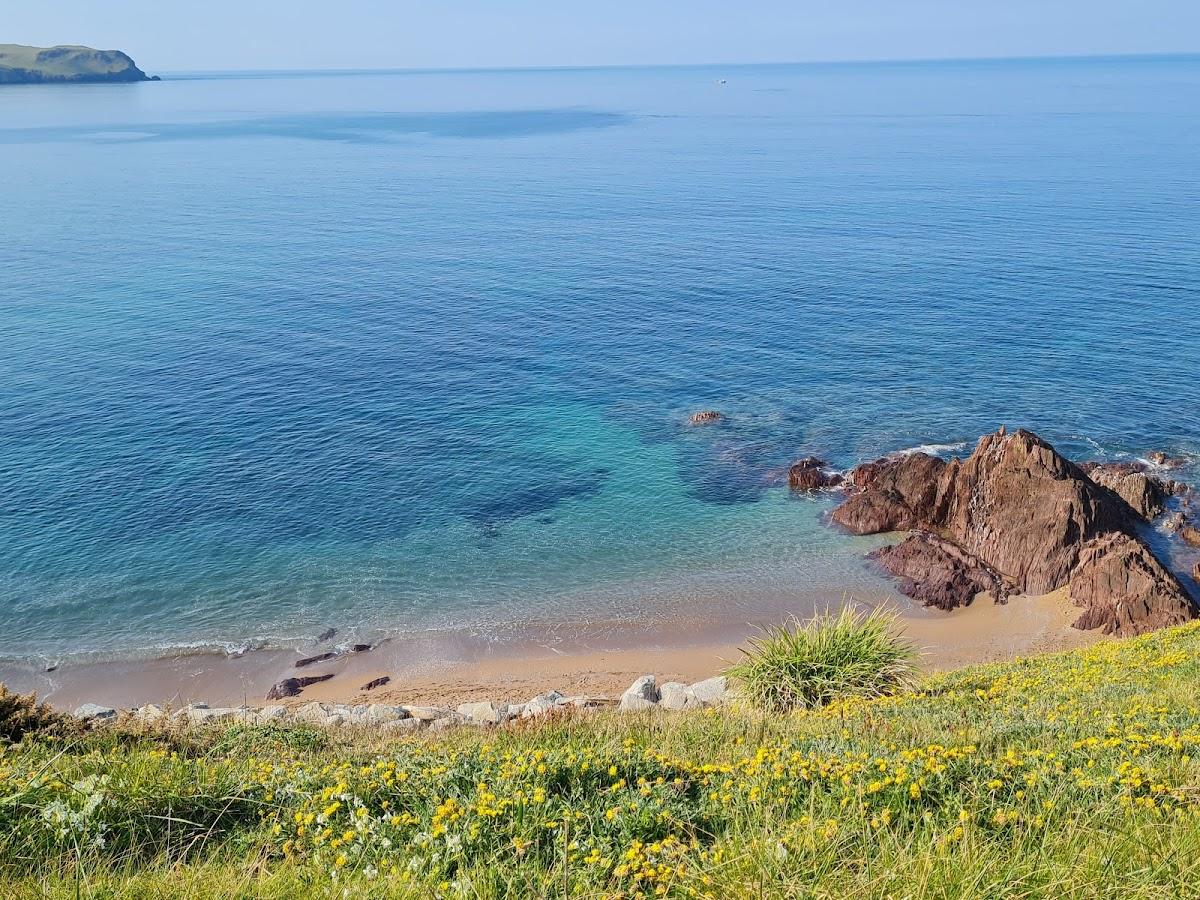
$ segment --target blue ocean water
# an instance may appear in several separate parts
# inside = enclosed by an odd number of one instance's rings
[[[169,647],[293,641],[331,625],[359,634],[467,629],[490,636],[559,632],[581,622],[773,618],[849,592],[875,596],[890,589],[861,565],[865,542],[836,535],[819,520],[832,501],[789,496],[779,471],[809,452],[843,465],[899,448],[936,443],[951,451],[1002,423],[1033,428],[1078,457],[1125,458],[1153,449],[1200,454],[1200,57],[906,64],[441,72],[182,75],[147,85],[0,88],[0,658],[147,653]],[[712,407],[729,417],[719,427],[688,427],[687,414]]]

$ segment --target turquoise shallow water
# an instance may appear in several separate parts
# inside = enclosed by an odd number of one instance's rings
[[[810,452],[844,465],[893,449],[935,443],[950,451],[1001,423],[1030,426],[1078,457],[1126,458],[1153,448],[1200,453],[1200,243],[1200,58],[985,63],[474,72],[178,76],[156,84],[0,90],[0,326],[0,657],[154,653],[170,646],[292,642],[334,624],[348,633],[463,628],[498,638],[582,621],[770,618],[849,591],[874,597],[888,588],[860,565],[864,543],[833,534],[819,521],[830,500],[795,498],[777,484],[781,467]],[[711,406],[730,416],[719,428],[688,428],[687,413]]]

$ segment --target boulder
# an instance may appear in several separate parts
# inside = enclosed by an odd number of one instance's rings
[[[426,726],[426,723],[416,718],[408,717],[408,718],[386,721],[380,725],[380,731],[388,733],[398,734],[411,733],[415,732]]]
[[[637,710],[651,708],[657,706],[660,696],[656,683],[655,675],[644,675],[639,678],[623,693],[618,706],[619,710]]]
[[[553,690],[531,699],[522,706],[519,715],[521,719],[530,719],[545,715],[563,707],[566,699],[560,692]]]
[[[495,725],[503,723],[510,718],[509,706],[505,704],[498,704],[491,701],[484,701],[472,703],[464,703],[457,707],[457,714],[472,724]]]
[[[453,715],[453,712],[447,708],[430,706],[419,706],[407,705],[400,708],[410,717],[425,722],[430,722]]]
[[[136,719],[147,722],[156,722],[167,718],[168,714],[165,709],[155,704],[147,704],[135,710],[133,714]]]
[[[287,708],[281,705],[269,705],[258,709],[260,719],[267,721],[281,720],[287,718],[288,714]]]
[[[723,674],[692,684],[690,688],[692,694],[702,706],[711,706],[727,702],[730,698],[730,693],[728,687],[728,679]]]
[[[1126,503],[1137,516],[1147,520],[1155,518],[1165,510],[1166,500],[1170,492],[1169,486],[1160,479],[1145,472],[1145,465],[1138,463],[1093,463],[1081,463],[1081,468],[1092,481],[1114,492]]]
[[[403,707],[383,704],[371,704],[364,707],[356,707],[356,711],[361,708],[363,717],[367,722],[378,723],[392,722],[411,718]]]
[[[1178,531],[1179,537],[1186,543],[1193,546],[1200,546],[1200,529],[1190,524],[1185,524]]]
[[[899,578],[901,592],[925,605],[947,610],[969,605],[980,592],[988,591],[997,602],[1004,602],[1010,592],[999,574],[953,543],[928,533],[918,533],[909,537],[900,544],[881,548],[869,554],[888,573]]]
[[[335,716],[332,705],[317,702],[313,702],[304,705],[295,710],[293,717],[297,721],[309,724],[322,725],[328,724],[332,718],[342,718],[339,716]]]
[[[1200,584],[1200,562],[1197,562],[1193,567],[1192,572],[1192,576],[1193,580]]]
[[[714,410],[704,410],[692,414],[689,418],[689,424],[694,425],[701,425],[718,423],[724,420],[723,414]]]
[[[113,708],[91,703],[86,703],[78,707],[74,712],[74,717],[86,721],[101,722],[115,720],[117,717],[117,711]]]
[[[792,489],[802,491],[813,491],[836,486],[842,482],[843,478],[840,474],[827,471],[828,467],[824,461],[814,456],[809,456],[793,464],[788,471],[788,479],[789,485]]]
[[[670,710],[680,710],[697,707],[701,705],[690,686],[677,682],[665,682],[659,690],[659,704],[662,708]]]

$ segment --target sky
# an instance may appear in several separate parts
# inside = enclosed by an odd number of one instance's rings
[[[343,68],[414,68],[783,62],[882,59],[913,59],[1200,52],[1200,0],[596,0],[202,0],[1,0],[0,42],[46,45],[72,43],[127,51],[146,71]]]

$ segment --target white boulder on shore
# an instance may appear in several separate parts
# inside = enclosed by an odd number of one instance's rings
[[[289,721],[324,727],[348,726],[374,728],[390,734],[406,734],[426,729],[438,731],[461,726],[498,727],[515,720],[531,720],[575,710],[587,710],[614,705],[607,697],[567,696],[554,689],[518,705],[487,700],[463,703],[455,709],[436,706],[311,702],[292,708],[277,703],[260,707],[211,707],[199,701],[172,712],[154,703],[125,711],[90,703],[79,706],[74,713],[76,718],[94,723],[113,723],[123,715],[145,723],[219,724],[236,722],[248,724]],[[702,708],[729,702],[733,698],[725,676],[717,676],[690,685],[679,682],[665,682],[660,687],[654,675],[646,674],[637,679],[615,703],[619,711],[667,710],[676,711]]]

